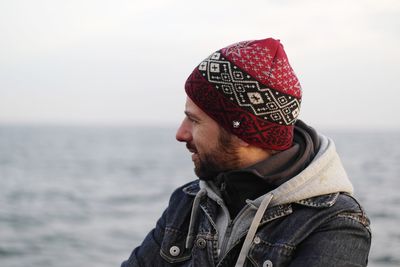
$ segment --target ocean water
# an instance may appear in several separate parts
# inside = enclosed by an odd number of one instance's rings
[[[0,126],[0,267],[42,266],[54,267],[75,266],[118,266],[143,239],[146,234],[153,226],[167,204],[169,195],[176,187],[193,179],[192,163],[184,145],[174,141],[174,129],[153,127],[131,128],[23,126]],[[355,194],[362,203],[372,221],[373,240],[369,266],[400,266],[400,174],[400,132],[378,132],[324,131],[334,139],[339,153],[356,190]]]

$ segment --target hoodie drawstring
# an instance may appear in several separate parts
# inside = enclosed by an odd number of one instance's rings
[[[255,235],[262,218],[267,208],[273,197],[274,197],[272,193],[268,193],[264,198],[259,207],[253,219],[250,227],[246,236],[244,243],[242,247],[237,261],[235,267],[241,267],[243,266],[248,253],[250,249],[250,247]]]
[[[207,193],[206,189],[203,188],[196,194],[192,207],[191,213],[189,226],[188,233],[186,239],[185,249],[190,249],[193,245],[194,238],[193,234],[199,206],[201,198]]]

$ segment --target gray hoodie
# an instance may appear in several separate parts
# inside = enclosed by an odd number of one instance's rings
[[[206,194],[213,200],[217,202],[220,208],[219,214],[216,223],[220,242],[219,245],[220,257],[223,257],[226,252],[240,239],[247,233],[244,243],[235,266],[243,266],[245,259],[262,217],[266,208],[289,203],[301,203],[309,198],[321,195],[339,192],[353,193],[353,188],[343,167],[332,140],[322,135],[319,135],[320,146],[318,151],[310,164],[302,171],[275,189],[254,200],[247,200],[247,203],[239,213],[234,220],[231,220],[228,209],[212,182],[208,181],[200,181],[200,187],[199,196]]]

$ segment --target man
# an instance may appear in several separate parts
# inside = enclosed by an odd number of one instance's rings
[[[353,188],[343,168],[332,141],[297,119],[301,101],[301,86],[289,63],[280,41],[270,38],[262,40],[240,42],[217,51],[204,60],[192,73],[185,84],[187,97],[185,109],[186,116],[176,134],[177,140],[185,143],[192,156],[195,172],[199,179],[177,189],[172,195],[168,207],[163,213],[156,226],[121,266],[264,266],[366,266],[371,240],[369,221],[361,207],[352,195]]]

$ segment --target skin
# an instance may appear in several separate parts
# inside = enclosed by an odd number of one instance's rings
[[[221,172],[244,168],[252,165],[270,156],[270,152],[254,146],[247,143],[236,136],[226,131],[215,121],[204,112],[188,97],[185,106],[185,117],[177,131],[176,138],[179,142],[185,142],[188,149],[192,154],[192,160],[194,163],[196,175],[201,179],[206,180],[211,179]]]

